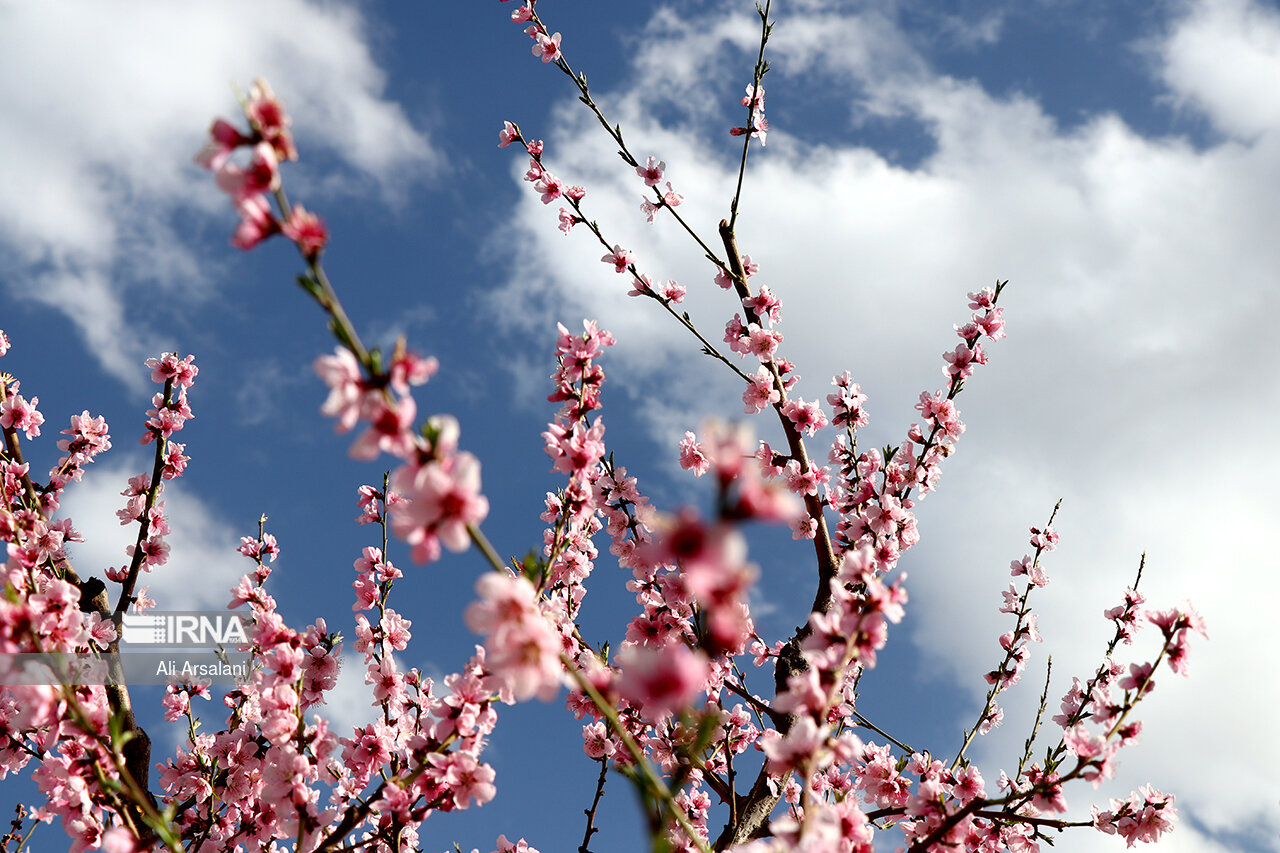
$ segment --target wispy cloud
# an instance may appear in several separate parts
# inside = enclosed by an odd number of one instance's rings
[[[372,56],[363,20],[354,5],[286,0],[263,7],[245,0],[182,6],[136,0],[105,6],[84,0],[56,4],[3,3],[0,19],[0,160],[13,165],[0,188],[0,254],[12,268],[7,277],[12,296],[37,300],[66,313],[103,369],[140,394],[146,391],[132,366],[150,352],[148,337],[160,337],[136,304],[157,305],[176,298],[207,299],[217,288],[202,278],[198,256],[169,223],[180,212],[223,209],[224,202],[190,163],[213,116],[235,110],[229,84],[266,76],[297,117],[298,128],[312,144],[332,149],[344,166],[378,182],[390,197],[401,191],[405,177],[420,176],[439,159],[425,133],[412,125],[399,106],[385,98],[385,76]]]

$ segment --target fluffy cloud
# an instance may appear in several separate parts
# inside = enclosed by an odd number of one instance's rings
[[[171,548],[168,563],[140,576],[137,588],[146,588],[162,610],[223,610],[230,600],[230,591],[253,564],[236,552],[240,537],[210,506],[184,489],[182,480],[168,482],[162,496],[173,533],[165,537]],[[82,577],[102,576],[107,567],[120,567],[129,563],[125,548],[136,541],[137,524],[120,525],[115,513],[125,505],[121,492],[127,486],[129,478],[150,470],[151,462],[138,456],[89,466],[82,482],[70,486],[58,517],[70,517],[86,541],[69,547],[70,560]]]
[[[1116,113],[1094,115],[1067,130],[1029,96],[992,94],[978,82],[937,74],[886,11],[854,14],[816,2],[786,19],[771,43],[776,90],[804,84],[831,93],[830,105],[862,121],[891,116],[922,128],[935,148],[908,168],[851,141],[802,141],[776,122],[766,149],[752,151],[739,230],[742,246],[761,263],[760,278],[784,299],[783,351],[805,374],[798,392],[810,400],[825,393],[826,377],[848,367],[871,397],[870,444],[897,443],[911,419],[915,395],[942,385],[940,352],[952,346],[950,324],[965,319],[963,293],[1006,277],[1009,332],[959,401],[970,426],[936,496],[922,506],[924,541],[910,559],[914,641],[934,673],[970,689],[975,713],[1004,621],[995,611],[1010,559],[1022,555],[1028,525],[1041,523],[1061,495],[1063,547],[1047,561],[1054,581],[1037,603],[1056,666],[1051,698],[1096,664],[1108,631],[1100,615],[1132,580],[1141,551],[1149,554],[1143,589],[1157,608],[1189,596],[1209,621],[1212,641],[1193,647],[1191,683],[1164,672],[1145,719],[1144,743],[1123,757],[1118,795],[1147,780],[1178,794],[1187,836],[1202,828],[1247,845],[1273,844],[1278,821],[1262,770],[1280,760],[1280,745],[1263,710],[1280,700],[1274,679],[1255,678],[1260,639],[1274,636],[1270,616],[1249,602],[1277,601],[1276,556],[1265,540],[1280,507],[1271,483],[1277,472],[1257,434],[1278,408],[1273,323],[1280,307],[1276,289],[1280,105],[1270,93],[1280,59],[1280,15],[1243,0],[1204,1],[1183,6],[1160,38],[1143,45],[1168,99],[1208,119],[1221,137],[1202,147],[1180,137],[1145,137]],[[628,302],[625,282],[597,260],[601,251],[584,232],[562,238],[550,211],[526,192],[512,239],[527,262],[498,302],[523,323],[546,321],[544,294],[553,289],[620,337],[608,367],[645,405],[660,440],[670,445],[704,413],[735,414],[737,396],[693,341],[651,305]],[[717,10],[688,16],[668,10],[656,15],[638,50],[631,84],[596,95],[642,158],[651,152],[670,163],[669,177],[688,200],[681,212],[710,239],[733,191],[737,163],[717,118],[724,89],[703,84],[741,76],[751,57],[751,17]],[[734,306],[710,282],[712,270],[670,220],[646,227],[639,211],[642,190],[590,116],[569,103],[534,135],[547,134],[547,164],[567,182],[587,186],[586,208],[613,241],[635,250],[641,271],[688,285],[690,313],[713,342]],[[1008,765],[1029,725],[1034,686],[1012,699],[1006,731],[978,749],[995,766]],[[655,379],[676,368],[694,379],[683,396]],[[1155,655],[1139,642],[1134,660]]]
[[[246,87],[256,76],[266,76],[298,117],[298,129],[311,143],[331,147],[347,166],[393,190],[392,178],[419,173],[436,158],[428,140],[384,94],[385,78],[370,52],[362,18],[352,5],[288,0],[263,6],[246,0],[178,6],[142,0],[107,5],[74,0],[56,5],[4,3],[0,8],[0,161],[23,166],[8,170],[0,194],[0,254],[13,268],[8,285],[15,296],[44,303],[66,314],[104,369],[139,392],[145,389],[131,366],[152,353],[158,337],[137,305],[172,298],[207,299],[212,289],[202,277],[195,256],[171,222],[178,213],[225,205],[189,161],[213,115],[233,110],[229,82]]]

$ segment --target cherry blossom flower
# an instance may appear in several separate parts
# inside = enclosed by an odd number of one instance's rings
[[[236,204],[249,198],[277,190],[280,185],[279,159],[275,150],[269,143],[259,143],[253,147],[251,160],[247,168],[243,168],[231,162],[226,162],[216,171],[215,180],[220,189],[227,193]]]
[[[705,454],[702,447],[697,441],[695,434],[688,430],[679,444],[681,467],[686,470],[693,470],[696,476],[700,477],[710,469],[710,463]]]
[[[621,273],[625,272],[630,265],[634,263],[635,258],[629,250],[624,249],[618,245],[614,245],[613,250],[601,257],[601,261],[613,265],[616,272]]]
[[[316,215],[308,211],[299,203],[292,207],[288,220],[280,226],[281,233],[296,244],[306,259],[314,261],[327,244],[328,232],[324,222]]]
[[[533,55],[540,58],[543,63],[547,63],[559,60],[562,56],[560,47],[561,41],[561,34],[557,32],[549,37],[545,32],[539,31],[534,36],[536,41],[532,49]]]
[[[236,202],[236,208],[242,218],[233,235],[231,245],[242,250],[250,250],[269,237],[281,231],[281,225],[272,213],[269,203],[263,195],[250,195]]]
[[[662,200],[668,207],[678,207],[683,203],[684,197],[673,189],[670,181],[666,182],[666,192],[662,195]]]
[[[665,161],[658,161],[655,157],[649,156],[645,165],[635,167],[636,174],[643,179],[646,186],[655,187],[662,179],[666,166]]]
[[[710,670],[706,657],[700,652],[693,652],[682,644],[676,643],[664,649],[654,649],[646,647],[629,647],[619,654],[621,673],[617,686],[620,694],[641,708],[650,719],[656,720],[687,707],[696,695],[704,689]]]
[[[44,422],[44,416],[36,409],[40,398],[34,397],[28,402],[22,395],[10,394],[4,398],[0,406],[0,427],[23,431],[28,440],[38,437],[41,432],[40,427]]]
[[[392,487],[407,500],[393,507],[391,514],[392,525],[397,535],[416,547],[436,538],[454,552],[465,550],[471,541],[467,525],[478,524],[488,515],[489,504],[487,498],[480,494],[480,463],[469,453],[461,452],[446,459],[410,463],[398,469],[392,476]],[[428,544],[423,550],[415,552],[415,560],[430,553]]]
[[[517,142],[522,140],[519,130],[511,121],[504,121],[504,126],[499,135],[499,148],[503,148],[509,145],[513,142]]]
[[[236,148],[254,143],[253,138],[242,134],[232,124],[219,117],[213,123],[210,129],[210,138],[194,158],[195,162],[203,168],[217,172],[227,162]]]
[[[280,160],[296,160],[298,155],[289,128],[291,121],[281,104],[274,94],[266,80],[259,78],[251,86],[245,111],[254,127],[270,145]]]
[[[471,630],[486,637],[486,665],[496,688],[509,691],[517,702],[536,695],[545,701],[553,697],[558,690],[561,669],[559,635],[539,610],[536,593],[527,579],[491,571],[482,576],[475,585],[481,600],[468,606],[464,619]]]

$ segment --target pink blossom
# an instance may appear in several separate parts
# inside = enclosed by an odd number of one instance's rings
[[[710,468],[710,463],[705,454],[702,447],[697,441],[695,434],[687,430],[684,437],[679,443],[681,467],[686,470],[694,470],[695,476],[702,477]]]
[[[317,258],[328,242],[328,231],[323,221],[316,215],[308,211],[300,204],[295,204],[291,209],[289,219],[280,226],[282,233],[296,244],[304,256],[309,260]]]
[[[548,172],[542,171],[534,186],[535,190],[541,194],[541,200],[543,204],[549,204],[563,196],[563,184],[561,180]]]
[[[411,386],[422,386],[438,371],[439,365],[437,359],[433,357],[423,358],[412,351],[398,346],[389,370],[388,383],[399,395],[408,396]]]
[[[621,695],[643,709],[649,719],[656,720],[689,706],[695,695],[703,689],[710,671],[708,660],[701,652],[693,652],[682,644],[676,643],[662,650],[645,647],[629,647],[619,654],[621,673],[618,683],[618,690]]]
[[[216,172],[226,163],[236,148],[253,143],[253,139],[240,133],[238,129],[222,118],[218,118],[213,123],[209,132],[210,138],[202,149],[195,156],[195,162],[203,168]]]
[[[493,853],[540,853],[537,849],[529,845],[522,836],[516,843],[509,842],[504,834],[499,836],[496,843],[497,847]]]
[[[22,395],[10,394],[0,404],[0,427],[15,430],[22,430],[29,440],[38,437],[41,432],[40,427],[44,421],[44,416],[36,408],[39,401],[39,397],[33,397],[29,403]]]
[[[635,171],[644,181],[647,186],[654,187],[661,181],[665,168],[665,162],[656,160],[654,156],[649,156],[645,165],[636,167]]]
[[[280,232],[281,226],[279,222],[272,214],[269,202],[261,195],[252,195],[237,201],[236,206],[241,218],[232,238],[232,246],[246,251],[255,247],[264,240]]]
[[[429,536],[436,538],[452,551],[458,552],[466,549],[471,539],[466,526],[480,523],[488,514],[489,504],[487,498],[480,494],[480,463],[469,453],[461,452],[452,457],[424,462],[411,462],[396,470],[392,478],[393,488],[407,500],[391,508],[392,525],[397,535],[412,545],[420,545]],[[425,549],[419,556],[427,555]]]
[[[828,419],[817,402],[807,403],[802,399],[788,401],[783,405],[782,412],[795,426],[799,430],[811,436],[828,425]]]
[[[663,288],[663,298],[674,304],[678,304],[682,302],[687,293],[687,289],[673,280],[668,280],[666,284]]]
[[[969,301],[968,307],[972,310],[978,310],[990,308],[994,306],[995,293],[993,288],[988,287],[976,292],[971,292],[967,294]]]
[[[1178,817],[1176,810],[1173,806],[1174,796],[1161,793],[1147,784],[1134,792],[1127,801],[1111,800],[1111,811],[1100,812],[1094,807],[1094,825],[1100,830],[1109,834],[1118,834],[1127,841],[1127,846],[1132,847],[1135,842],[1152,843],[1157,842],[1163,833],[1171,831]]]
[[[757,356],[762,363],[766,363],[772,360],[782,339],[782,335],[778,331],[764,329],[752,322],[748,327],[747,351]]]
[[[359,417],[365,388],[362,370],[353,353],[345,347],[336,347],[334,356],[319,356],[313,363],[313,368],[330,390],[329,395],[321,407],[321,412],[327,416],[339,418],[335,429],[339,432],[347,432],[354,426]]]
[[[616,244],[612,251],[602,256],[600,261],[614,265],[616,273],[622,273],[626,271],[629,265],[633,264],[635,259],[631,252]]]
[[[1005,323],[1002,313],[1004,308],[997,307],[986,310],[982,315],[974,314],[973,323],[991,340],[998,340],[1005,337]]]
[[[246,199],[279,189],[280,185],[279,160],[276,152],[270,144],[264,142],[254,146],[251,160],[247,168],[243,168],[231,162],[225,162],[215,175],[216,184],[232,198],[233,202],[240,203]]]
[[[270,145],[280,160],[296,160],[298,155],[289,129],[290,119],[266,80],[259,78],[251,86],[246,107],[246,113],[257,130]]]
[[[486,637],[486,666],[497,688],[508,691],[518,701],[537,696],[545,701],[553,697],[558,690],[561,665],[559,660],[560,636],[542,614],[537,603],[537,594],[527,579],[490,571],[477,580],[476,588],[481,600],[469,605],[465,613],[465,621],[471,630]]]
[[[581,220],[567,209],[563,207],[559,209],[559,223],[558,228],[567,236],[571,228]]]
[[[795,769],[804,761],[820,754],[828,733],[825,726],[819,727],[811,716],[803,715],[798,718],[784,737],[762,740],[761,747],[767,758],[770,772],[775,774],[784,775]]]
[[[1154,687],[1154,682],[1151,677],[1154,668],[1151,663],[1129,664],[1129,673],[1121,678],[1118,683],[1120,688],[1127,691],[1136,690],[1141,687],[1141,695],[1150,692]]]
[[[775,386],[772,375],[762,366],[750,379],[750,383],[742,396],[746,413],[757,413],[780,400],[780,393]]]
[[[352,458],[369,461],[375,459],[382,451],[405,459],[413,454],[415,449],[413,430],[417,410],[413,398],[406,396],[393,403],[384,396],[375,394],[366,398],[363,416],[369,423],[369,428],[349,447],[349,453]]]
[[[647,274],[642,274],[634,281],[632,289],[628,292],[628,296],[656,295],[651,277]]]
[[[602,720],[583,726],[584,751],[588,757],[597,760],[611,756],[615,749],[613,742],[608,736],[606,727]]]
[[[490,801],[496,795],[496,787],[492,784],[496,774],[491,765],[478,763],[474,756],[460,751],[442,754],[434,753],[427,757],[432,767],[431,774],[438,782],[451,791],[452,802],[457,808],[464,809],[472,805],[481,806]]]
[[[662,199],[665,204],[670,207],[677,207],[684,201],[684,197],[673,189],[670,181],[666,182],[666,191],[663,195]]]
[[[547,63],[561,59],[561,34],[557,32],[550,37],[544,32],[538,32],[535,36],[536,43],[532,47],[533,56],[540,57],[542,62]]]
[[[499,149],[509,145],[513,142],[521,141],[522,138],[518,129],[511,121],[504,121],[504,128],[500,131],[499,140]]]
[[[975,365],[985,364],[987,359],[985,354],[980,344],[974,344],[971,349],[967,344],[962,343],[957,345],[953,351],[945,353],[943,357],[947,364],[943,369],[944,374],[957,379],[966,379],[972,375]]]
[[[771,322],[778,322],[780,318],[781,302],[770,290],[767,286],[762,286],[756,295],[742,299],[744,306],[762,321],[767,318]]]

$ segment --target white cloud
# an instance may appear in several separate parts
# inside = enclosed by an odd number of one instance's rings
[[[1167,38],[1153,46],[1161,63],[1162,76],[1176,101],[1206,116],[1223,133],[1245,139],[1275,130],[1280,123],[1280,90],[1273,84],[1280,72],[1280,12],[1249,0],[1203,0],[1189,5],[1187,15],[1176,21]]]
[[[230,600],[230,591],[254,564],[236,552],[240,535],[208,505],[185,489],[181,480],[169,481],[161,496],[173,532],[165,538],[171,549],[167,563],[139,576],[138,589],[146,588],[161,610],[224,609]],[[120,493],[127,487],[129,478],[151,470],[151,460],[135,455],[89,466],[82,482],[69,486],[58,517],[69,517],[86,541],[69,546],[70,559],[81,577],[103,577],[106,568],[126,566],[129,560],[124,548],[136,542],[137,524],[120,525],[116,513],[126,502]],[[113,600],[120,587],[109,583],[108,588]]]
[[[942,385],[940,353],[952,346],[950,323],[965,320],[963,293],[1006,277],[1009,332],[959,401],[970,425],[936,495],[921,507],[925,540],[907,561],[918,645],[928,666],[979,693],[1005,623],[996,611],[1009,560],[1022,555],[1028,525],[1041,523],[1061,495],[1063,547],[1047,561],[1055,583],[1038,596],[1048,647],[1055,657],[1053,707],[1075,673],[1094,667],[1107,633],[1100,612],[1117,601],[1145,548],[1150,556],[1143,588],[1156,608],[1190,597],[1209,622],[1212,641],[1193,645],[1189,683],[1166,672],[1140,717],[1148,724],[1141,744],[1121,756],[1122,784],[1150,783],[1179,795],[1185,848],[1196,824],[1215,834],[1251,825],[1249,843],[1273,850],[1280,817],[1263,770],[1280,760],[1269,714],[1280,694],[1261,657],[1275,648],[1268,606],[1278,599],[1276,555],[1266,540],[1280,509],[1263,432],[1277,410],[1274,271],[1280,267],[1277,136],[1280,108],[1272,84],[1280,67],[1280,16],[1253,3],[1205,1],[1186,5],[1151,52],[1170,98],[1208,118],[1228,138],[1204,149],[1179,138],[1145,138],[1116,114],[1102,114],[1066,131],[1029,97],[992,95],[975,82],[939,76],[886,16],[842,14],[819,5],[785,18],[776,31],[773,76],[801,73],[852,114],[909,116],[931,134],[937,150],[910,170],[846,141],[807,146],[776,125],[765,150],[753,150],[739,231],[742,246],[762,264],[760,279],[784,299],[784,352],[805,375],[797,392],[810,400],[826,393],[827,376],[849,367],[871,397],[870,444],[896,443],[912,418],[915,395]],[[602,251],[581,228],[567,240],[556,231],[554,213],[526,191],[512,240],[524,262],[499,302],[530,327],[547,319],[546,293],[597,319],[620,339],[604,367],[639,400],[668,443],[711,411],[741,411],[732,384],[657,307],[627,300],[625,282],[597,260]],[[712,127],[728,80],[744,72],[745,18],[715,11],[694,20],[666,10],[647,31],[631,86],[595,95],[641,157],[652,153],[669,162],[669,177],[688,200],[681,212],[710,239],[731,195],[737,164],[722,128]],[[713,342],[735,306],[710,283],[712,271],[671,221],[645,226],[639,210],[642,189],[589,116],[572,103],[528,134],[547,135],[547,164],[567,182],[587,186],[586,208],[612,241],[635,250],[641,271],[687,284],[691,315]],[[1039,676],[1029,675],[1022,694],[1012,698],[999,756],[1020,745]],[[690,381],[684,394],[662,379],[678,369]],[[692,107],[650,117],[670,97]]]
[[[0,190],[0,249],[16,268],[9,278],[16,296],[38,299],[68,314],[105,370],[141,393],[134,369],[143,317],[133,303],[163,304],[165,298],[208,299],[216,287],[202,280],[196,256],[167,222],[179,210],[217,210],[232,228],[220,195],[190,162],[214,116],[235,110],[230,83],[244,86],[264,75],[294,115],[302,144],[331,148],[345,165],[377,181],[393,197],[406,176],[420,175],[438,160],[425,135],[384,94],[385,76],[372,57],[360,14],[349,4],[284,0],[264,6],[243,0],[213,4],[176,4],[139,0],[107,5],[81,0],[57,4],[0,2],[0,160],[12,165]]]
[[[341,737],[350,737],[353,728],[362,728],[377,718],[381,711],[375,708],[372,686],[365,683],[365,668],[363,656],[347,652],[342,655],[339,678],[335,688],[327,693],[325,704],[312,709],[312,713],[318,714],[328,722],[330,730]]]

